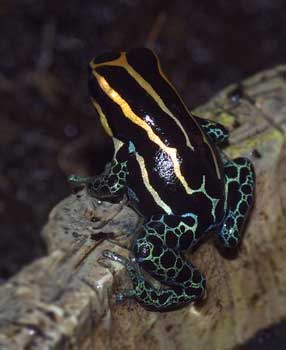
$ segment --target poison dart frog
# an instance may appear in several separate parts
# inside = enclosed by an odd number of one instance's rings
[[[135,234],[130,260],[109,250],[104,252],[104,256],[125,265],[134,288],[123,291],[117,295],[117,300],[121,301],[127,298],[134,298],[146,308],[155,311],[168,311],[198,300],[204,295],[206,286],[205,278],[194,264],[185,258],[185,253],[196,246],[210,232],[214,233],[225,249],[231,249],[237,246],[240,241],[242,229],[254,200],[255,174],[253,166],[249,160],[241,157],[231,160],[220,150],[220,146],[228,140],[229,135],[227,129],[219,123],[195,116],[189,111],[175,88],[163,72],[158,57],[148,48],[136,48],[126,52],[104,54],[92,60],[89,66],[89,88],[92,102],[97,112],[104,130],[113,140],[115,152],[109,172],[95,177],[88,178],[72,175],[70,181],[87,185],[89,193],[101,200],[112,200],[121,199],[124,194],[128,195],[130,205],[134,206],[144,218],[144,223]],[[155,287],[148,279],[142,269],[162,284],[160,288]]]

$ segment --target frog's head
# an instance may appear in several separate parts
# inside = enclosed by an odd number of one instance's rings
[[[144,48],[137,48],[126,52],[114,53],[107,53],[97,57],[92,60],[89,65],[89,87],[92,103],[97,111],[102,125],[109,136],[116,138],[124,142],[128,142],[133,137],[143,129],[148,132],[148,128],[154,127],[154,122],[147,113],[148,105],[146,101],[154,93],[154,89],[153,85],[158,81],[158,76],[165,77],[162,72],[158,58],[150,49]]]

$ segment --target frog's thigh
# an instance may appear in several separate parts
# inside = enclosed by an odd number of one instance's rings
[[[188,303],[193,302],[199,299],[204,295],[205,287],[205,279],[198,270],[192,265],[187,263],[181,258],[177,257],[176,259],[178,263],[182,264],[181,273],[177,274],[176,283],[168,285],[163,288],[156,288],[144,277],[134,277],[139,273],[133,270],[133,275],[128,271],[133,283],[134,290],[128,291],[123,297],[130,295],[146,306],[156,309],[158,311],[165,311],[177,308]],[[166,274],[173,271],[171,269],[166,269]],[[160,282],[160,278],[156,275],[156,277]],[[164,259],[164,255],[160,258]],[[169,281],[172,278],[168,278]],[[162,264],[160,264],[161,268]]]
[[[134,241],[133,252],[136,259],[144,269],[163,283],[172,285],[176,284],[185,287],[190,287],[194,283],[199,283],[202,279],[200,272],[189,262],[186,262],[184,257],[181,252],[190,247],[194,239],[195,235],[196,222],[194,218],[185,218],[185,222],[182,221],[184,218],[173,216],[166,216],[162,215],[159,221],[160,216],[151,218],[151,220],[144,225],[135,242]],[[185,223],[188,221],[189,226]]]
[[[236,247],[240,240],[243,226],[251,208],[254,200],[255,178],[255,172],[252,163],[247,159],[242,157],[227,161],[224,166],[225,171],[226,201],[226,213],[227,213],[220,232],[219,233],[219,237],[224,247],[231,248]]]
[[[193,269],[192,278],[192,282],[186,287],[182,284],[170,286],[162,288],[157,288],[153,286],[133,263],[127,262],[125,265],[133,284],[133,289],[128,289],[123,291],[117,295],[117,300],[121,301],[127,298],[135,298],[145,307],[154,311],[167,311],[176,309],[188,303],[193,302],[199,299],[204,295],[205,285],[205,280],[198,270]],[[119,261],[117,256],[115,260]],[[114,255],[116,253],[110,253]]]
[[[219,144],[224,143],[228,140],[229,136],[229,132],[228,131],[224,126],[219,123],[215,122],[211,120],[202,118],[195,116],[195,118],[200,125],[201,127],[204,131],[212,140],[215,144]]]
[[[197,300],[204,294],[205,286],[205,279],[197,268],[191,263],[186,261],[183,255],[180,251],[169,247],[175,244],[165,240],[163,232],[158,232],[160,226],[157,222],[156,229],[150,222],[145,225],[134,243],[133,252],[136,260],[144,270],[152,275],[155,279],[169,287],[161,289],[155,288],[143,277],[136,279],[129,273],[133,282],[134,290],[133,294],[139,301],[147,306],[153,307],[158,310],[176,308],[184,304]],[[166,231],[163,223],[160,228]]]

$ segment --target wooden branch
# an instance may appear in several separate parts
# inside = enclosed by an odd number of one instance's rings
[[[134,301],[121,305],[114,302],[114,293],[126,287],[130,283],[122,266],[102,259],[102,250],[108,248],[127,256],[132,236],[140,222],[136,213],[125,205],[124,199],[120,204],[101,203],[88,197],[85,192],[70,196],[57,205],[52,211],[43,232],[48,248],[49,254],[28,266],[0,288],[0,350],[69,349],[174,349],[231,349],[247,340],[260,330],[286,318],[286,167],[285,141],[286,119],[286,65],[256,75],[238,85],[231,85],[204,106],[194,111],[197,115],[223,122],[231,131],[231,145],[226,152],[232,157],[243,155],[251,156],[255,164],[257,177],[256,204],[244,236],[242,247],[237,258],[230,260],[221,256],[210,241],[202,245],[191,257],[194,262],[207,277],[208,298],[197,305],[191,305],[177,311],[160,314],[146,311]],[[108,236],[109,240],[103,240],[104,234]]]

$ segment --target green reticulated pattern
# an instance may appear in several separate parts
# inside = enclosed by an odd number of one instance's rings
[[[205,279],[202,277],[201,283],[199,288],[195,289],[190,287],[188,288],[184,288],[180,286],[176,286],[172,288],[154,288],[151,283],[146,280],[132,263],[129,263],[126,267],[130,278],[132,281],[134,288],[130,290],[126,290],[121,293],[117,295],[117,300],[123,301],[126,298],[134,297],[148,309],[159,311],[168,311],[194,301],[201,297],[204,293],[205,289]]]
[[[240,241],[242,228],[246,217],[253,204],[255,184],[255,175],[253,167],[250,161],[245,158],[239,158],[227,161],[225,165],[225,184],[227,199],[226,206],[227,206],[225,219],[219,234],[223,244],[227,248],[231,248],[237,245]]]
[[[197,228],[198,224],[198,220],[197,216],[190,213],[188,213],[183,216],[167,215],[153,215],[150,219],[144,226],[144,234],[146,238],[150,237],[154,237],[160,240],[159,244],[169,248],[182,251],[187,250],[191,246],[192,246],[198,241],[198,237],[196,237]]]
[[[118,302],[122,302],[127,298],[136,298],[138,302],[142,303],[146,308],[155,311],[168,311],[179,307],[196,300],[204,294],[205,286],[205,279],[202,277],[200,288],[195,289],[190,287],[188,288],[184,288],[180,286],[173,286],[173,288],[155,288],[151,283],[146,280],[137,264],[130,261],[124,257],[116,253],[107,250],[103,252],[103,255],[108,258],[118,262],[124,265],[133,284],[134,289],[126,289],[119,293],[116,298]]]
[[[192,243],[197,241],[195,234],[198,224],[196,215],[186,214],[186,217],[179,217],[172,215],[157,215],[152,217],[144,226],[134,244],[133,250],[135,258],[146,271],[167,286],[166,288],[155,289],[131,264],[127,269],[133,283],[134,289],[119,295],[119,299],[126,297],[134,296],[137,300],[145,305],[162,311],[174,307],[196,300],[203,295],[205,288],[205,278],[201,275],[200,271],[184,258],[182,251],[186,250]]]
[[[112,162],[111,166],[109,170],[108,174],[103,174],[95,178],[91,181],[89,189],[93,192],[95,196],[103,198],[107,195],[116,195],[124,191],[126,186],[126,179],[128,174],[127,161],[122,162],[118,162],[116,158]]]
[[[203,129],[206,133],[212,140],[214,143],[218,144],[223,143],[227,141],[229,137],[229,133],[227,129],[222,125],[216,122],[209,120],[205,119],[201,119],[197,118],[200,120],[200,124]]]

